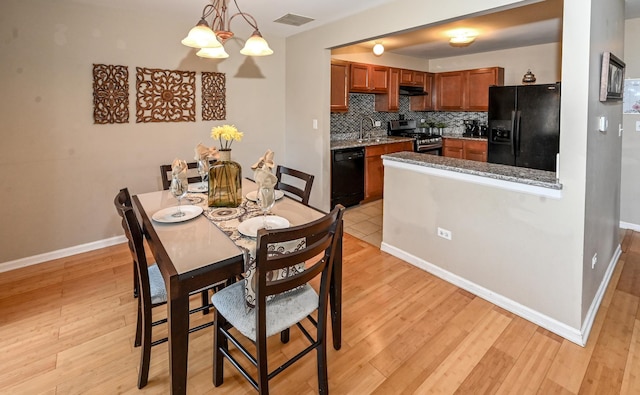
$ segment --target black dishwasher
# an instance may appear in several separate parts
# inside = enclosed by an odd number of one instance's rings
[[[364,178],[365,156],[363,147],[332,150],[332,156],[331,179],[331,209],[337,204],[341,204],[347,207],[359,204],[364,198]]]

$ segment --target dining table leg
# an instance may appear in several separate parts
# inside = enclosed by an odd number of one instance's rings
[[[336,251],[335,251],[333,272],[330,284],[330,303],[333,341],[335,350],[340,350],[341,346],[341,331],[342,317],[341,319],[342,305],[342,244],[343,240],[342,233],[340,233]]]
[[[179,286],[171,284],[168,290],[168,325],[169,355],[170,373],[171,395],[177,395],[186,394],[188,351],[189,317],[189,300],[188,293],[182,293]]]

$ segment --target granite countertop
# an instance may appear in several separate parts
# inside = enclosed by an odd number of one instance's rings
[[[383,137],[372,138],[361,140],[356,139],[331,141],[330,146],[331,150],[349,148],[364,147],[368,146],[386,144],[399,142],[412,141],[415,139],[411,138],[404,137],[386,136],[381,136]]]
[[[488,136],[466,136],[459,134],[455,134],[445,133],[441,136],[444,138],[458,139],[469,140],[473,140],[488,141]]]
[[[400,152],[381,156],[385,159],[450,171],[514,182],[551,189],[561,190],[562,186],[556,178],[556,173],[554,172],[497,164],[444,157],[418,153],[408,152]]]

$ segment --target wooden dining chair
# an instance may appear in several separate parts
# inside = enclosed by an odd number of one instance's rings
[[[122,218],[122,223],[132,254],[135,270],[135,279],[137,280],[138,302],[136,331],[134,346],[141,346],[141,356],[138,383],[138,388],[142,388],[147,384],[149,369],[151,347],[166,342],[167,337],[151,342],[151,328],[167,322],[166,318],[152,322],[152,309],[167,304],[167,293],[163,278],[157,264],[148,265],[143,242],[143,236],[141,228],[133,208],[119,202],[131,201],[128,189],[124,188],[116,196],[114,202]],[[208,313],[212,306],[209,302],[209,289],[216,288],[219,284],[194,292],[202,295],[202,306],[189,310],[190,314],[198,312]],[[189,329],[189,333],[212,326],[214,322],[209,322]]]
[[[342,234],[342,218],[345,208],[338,204],[331,213],[311,223],[286,229],[271,230],[259,229],[257,237],[256,268],[255,277],[257,281],[255,307],[249,310],[245,303],[244,282],[240,281],[214,294],[211,301],[216,309],[214,329],[214,386],[219,387],[223,382],[223,371],[224,357],[230,361],[260,394],[268,394],[268,381],[311,351],[316,349],[319,389],[320,394],[328,394],[327,359],[326,355],[328,294],[335,253]],[[311,345],[305,348],[279,367],[269,372],[267,360],[267,338],[296,325]],[[271,271],[295,266],[301,263],[305,265],[305,270],[282,279],[271,281],[267,280]],[[257,369],[257,377],[252,376],[229,351],[229,340]],[[280,253],[272,248],[275,244],[302,239],[307,242],[293,252]],[[231,332],[232,327],[255,344],[256,355],[252,355]],[[315,339],[301,323],[306,317],[316,329]],[[320,275],[319,294],[307,283]],[[314,319],[311,314],[316,311],[318,316]]]
[[[136,262],[136,258],[134,252],[131,238],[125,225],[124,220],[122,208],[132,208],[132,204],[130,195],[127,188],[123,188],[119,192],[114,199],[114,204],[116,208],[116,211],[122,219],[122,226],[125,231],[125,235],[127,238],[130,252],[132,256],[133,272],[133,294],[134,298],[138,298],[138,275]]]
[[[290,196],[293,195],[299,198],[304,205],[308,205],[314,178],[314,176],[301,171],[278,165],[276,171],[277,182],[276,189],[281,190]],[[294,185],[288,182],[290,180],[296,183],[296,185]],[[286,176],[283,182],[283,175]]]
[[[169,190],[171,182],[172,166],[171,164],[160,165],[160,170],[163,190]],[[193,171],[188,173],[191,174],[196,174],[192,176],[187,176],[188,183],[198,183],[202,181],[201,177],[196,173],[193,172]],[[188,170],[192,170],[197,169],[197,162],[188,162],[187,165]],[[210,161],[210,167],[215,162],[214,160]]]

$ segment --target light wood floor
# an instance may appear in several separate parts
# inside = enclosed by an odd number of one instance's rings
[[[587,346],[582,348],[395,258],[352,236],[345,235],[343,348],[339,351],[329,349],[329,384],[332,394],[460,393],[537,394],[640,394],[640,234],[627,231],[623,243],[623,253],[597,317]],[[169,381],[166,343],[152,349],[149,385],[139,392],[136,387],[139,350],[133,347],[136,304],[131,292],[131,260],[125,244],[0,274],[0,394],[167,394]],[[214,389],[211,380],[212,333],[208,329],[190,337],[188,390],[190,394],[255,393],[227,363],[225,371],[225,383]],[[315,357],[310,354],[275,379],[271,386],[273,394],[311,394],[317,392]],[[280,360],[300,344],[298,332],[293,330],[291,343],[281,347],[276,337],[271,344],[273,359]]]

